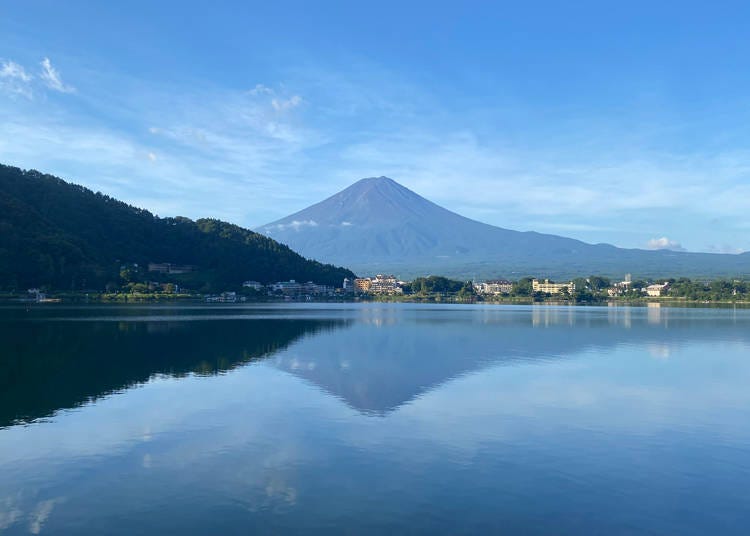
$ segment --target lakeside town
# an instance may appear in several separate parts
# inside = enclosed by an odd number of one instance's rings
[[[142,270],[136,265],[123,265],[120,273],[122,282],[121,287],[81,293],[52,292],[44,288],[31,288],[23,292],[4,294],[3,298],[7,300],[43,303],[57,303],[63,301],[131,302],[171,300],[199,300],[209,303],[237,303],[263,301],[395,301],[466,303],[533,303],[538,302],[588,304],[616,301],[634,302],[654,299],[692,301],[705,303],[742,302],[749,298],[750,282],[736,279],[696,280],[685,278],[670,278],[650,280],[635,279],[628,273],[618,282],[602,276],[592,276],[556,282],[546,278],[525,277],[517,280],[499,279],[471,281],[459,281],[440,276],[420,277],[407,281],[390,274],[379,274],[367,277],[344,278],[340,286],[290,280],[265,283],[254,280],[245,280],[239,288],[210,293],[197,292],[178,282],[194,270],[194,266],[165,263],[150,263]]]

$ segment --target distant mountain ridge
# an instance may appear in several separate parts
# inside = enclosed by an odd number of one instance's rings
[[[479,277],[536,275],[555,277],[571,277],[596,273],[618,276],[628,272],[640,276],[738,276],[750,274],[750,255],[729,255],[616,248],[608,244],[590,244],[577,240],[554,235],[510,230],[475,221],[445,209],[386,177],[365,178],[332,196],[303,210],[258,228],[260,232],[290,246],[304,255],[321,261],[348,265],[357,273],[395,272],[402,277],[435,273],[464,278]]]
[[[107,284],[118,282],[121,263],[136,263],[143,267],[151,262],[193,265],[196,271],[181,276],[192,290],[213,291],[239,287],[244,280],[252,279],[265,283],[286,279],[311,280],[323,284],[340,285],[344,277],[354,277],[349,270],[305,259],[287,247],[259,234],[232,224],[213,219],[160,218],[143,209],[134,207],[105,195],[36,171],[0,165],[0,289],[23,289],[33,286],[48,286],[58,290],[103,289]]]

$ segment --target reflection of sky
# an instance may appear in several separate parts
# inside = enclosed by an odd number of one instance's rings
[[[651,309],[628,315],[633,327],[610,323],[611,311],[602,308],[572,315],[554,312],[539,326],[537,309],[509,316],[484,312],[446,322],[438,312],[389,324],[390,312],[379,322],[360,323],[349,329],[317,334],[299,341],[269,360],[214,377],[154,378],[149,383],[39,423],[0,430],[0,530],[56,533],[86,517],[89,530],[103,529],[116,512],[166,532],[204,527],[208,516],[223,514],[224,523],[278,520],[281,515],[292,528],[355,519],[376,533],[377,522],[367,514],[377,509],[383,519],[409,521],[410,516],[432,506],[435,523],[461,518],[461,507],[478,530],[502,516],[545,530],[544,521],[534,511],[558,520],[562,532],[575,530],[571,518],[584,515],[593,525],[578,528],[652,527],[657,533],[687,527],[699,533],[710,525],[728,530],[747,515],[741,506],[748,498],[745,482],[750,475],[750,407],[747,317],[740,319],[739,332],[728,328],[738,321],[708,312],[704,320],[723,336],[710,338],[692,319],[671,316],[670,330],[653,332]],[[409,360],[397,373],[424,379],[421,370],[446,363],[449,355],[466,356],[471,366],[440,382],[417,386],[410,397],[387,412],[367,413],[345,402],[346,384],[360,362],[351,337],[358,338],[392,352],[391,359]],[[497,332],[527,330],[537,337],[565,341],[571,330],[599,329],[597,345],[571,344],[554,358],[513,360],[495,359],[489,350],[498,343]],[[436,351],[459,332],[476,335],[459,341],[442,355]],[[415,340],[434,352],[415,357]],[[337,360],[342,343],[350,362]],[[388,384],[377,381],[365,386],[385,389]],[[327,366],[331,354],[339,370]],[[136,525],[122,524],[123,534]],[[323,370],[328,376],[306,375]],[[666,336],[675,329],[682,337]]]

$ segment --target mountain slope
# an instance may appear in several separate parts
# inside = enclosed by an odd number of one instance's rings
[[[252,279],[264,282],[294,278],[338,285],[344,277],[353,277],[348,270],[305,259],[287,247],[257,233],[214,219],[160,218],[107,196],[41,173],[0,165],[0,288],[22,288],[47,285],[57,289],[101,289],[108,283],[117,281],[121,264],[159,262],[194,265],[198,269],[187,278],[196,289],[214,290],[239,286],[243,280]]]
[[[465,218],[433,203],[386,177],[363,179],[331,197],[285,218],[263,226],[258,231],[288,245],[303,254],[326,262],[343,263],[360,272],[393,271],[404,277],[428,273],[436,273],[463,277],[532,274],[567,277],[597,273],[616,275],[628,272],[641,276],[686,275],[735,275],[750,274],[750,255],[720,255],[616,248],[607,244],[588,244],[577,240],[553,235],[504,229]]]

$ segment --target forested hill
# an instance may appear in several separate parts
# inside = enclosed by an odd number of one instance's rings
[[[195,290],[212,291],[238,287],[245,279],[265,282],[293,279],[340,286],[343,277],[354,277],[350,270],[305,259],[286,246],[255,232],[215,219],[160,218],[148,212],[91,190],[36,171],[0,165],[0,289],[13,289],[46,286],[59,290],[100,289],[118,284],[122,265],[137,263],[142,268],[150,262],[194,265],[196,270],[181,277]]]

